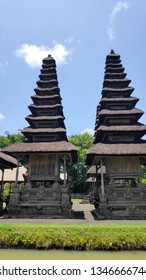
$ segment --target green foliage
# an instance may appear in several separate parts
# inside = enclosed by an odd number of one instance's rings
[[[0,148],[2,148],[6,146],[8,146],[12,144],[14,144],[18,142],[22,142],[26,140],[24,136],[20,133],[16,134],[9,134],[9,132],[5,132],[6,136],[0,136]]]
[[[142,165],[141,164],[142,177],[142,183],[145,184],[146,184],[146,166]]]
[[[4,186],[3,193],[3,197],[6,197],[10,195],[10,191],[11,191],[10,187],[10,183],[5,183]]]
[[[71,165],[69,165],[68,169],[69,179],[69,183],[71,187],[72,192],[75,193],[86,193],[88,189],[88,184],[86,182],[86,177],[87,167],[84,162],[80,161],[75,164]]]
[[[69,165],[68,170],[69,178],[69,182],[71,186],[72,192],[77,193],[83,193],[87,192],[88,188],[88,184],[86,182],[86,173],[88,168],[85,164],[85,159],[87,150],[93,145],[93,136],[88,133],[82,133],[84,134],[74,135],[73,135],[69,137],[69,141],[73,144],[77,146],[78,150],[78,162],[74,164]]]
[[[86,132],[87,133],[73,135],[69,137],[69,142],[70,142],[75,145],[78,149],[78,153],[79,159],[80,161],[84,161],[85,159],[86,153],[89,148],[93,145],[93,136],[90,134]]]
[[[90,226],[60,225],[6,225],[0,224],[0,248],[21,248],[52,249],[63,249],[86,250],[146,250],[146,226],[144,225],[132,226],[134,225],[108,225],[100,226],[102,225]]]

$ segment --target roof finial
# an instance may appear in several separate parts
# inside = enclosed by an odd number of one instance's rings
[[[112,49],[110,54],[115,54],[114,50]]]

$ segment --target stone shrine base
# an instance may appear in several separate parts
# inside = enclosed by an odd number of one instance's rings
[[[107,192],[107,194],[104,201],[100,200],[98,203],[97,207],[95,207],[94,213],[96,217],[96,219],[102,220],[106,219],[117,220],[142,220],[146,219],[146,186],[140,183],[138,185],[138,183],[133,187],[132,187],[128,185],[124,187],[112,186],[106,186]]]
[[[41,186],[37,188],[31,188],[25,187],[21,190],[17,188],[14,188],[11,197],[10,195],[10,199],[8,207],[8,212],[7,217],[16,218],[71,218],[71,211],[72,205],[71,201],[70,196],[68,193],[68,188],[58,184],[59,183],[54,183],[52,187],[50,188],[46,188],[42,186]]]
[[[93,210],[93,215],[94,215],[96,220],[146,220],[146,204],[144,205],[140,205],[134,206],[136,205],[131,206],[121,205],[114,205],[111,207],[106,206],[106,207],[102,208],[104,207],[99,206],[99,209],[97,209]]]

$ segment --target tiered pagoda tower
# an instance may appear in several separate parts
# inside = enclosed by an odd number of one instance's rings
[[[15,155],[19,162],[23,162],[28,169],[28,173],[24,175],[25,181],[24,187],[20,190],[17,186],[17,179],[19,170],[17,168],[16,181],[16,185],[10,198],[9,211],[9,215],[15,216],[26,217],[71,217],[71,204],[69,188],[67,181],[67,164],[70,162],[75,162],[77,159],[77,151],[75,146],[68,142],[64,120],[63,109],[61,101],[60,91],[58,84],[55,61],[50,55],[43,60],[42,68],[39,76],[40,80],[36,83],[38,87],[34,89],[35,93],[32,97],[33,104],[28,107],[31,112],[32,113],[25,118],[31,126],[24,128],[22,132],[28,141],[12,145],[4,149],[7,153]]]
[[[57,77],[55,60],[50,56],[49,56],[43,60],[43,64],[42,66],[41,73],[39,76],[40,80],[37,83],[38,87],[34,89],[36,95],[31,97],[33,102],[34,103],[27,107],[29,108],[32,114],[26,117],[26,119],[30,125],[30,127],[24,129],[22,132],[26,137],[29,141],[36,142],[46,142],[63,141],[67,141],[66,131],[64,121],[63,108],[61,102],[60,90],[59,90]]]
[[[96,192],[95,196],[99,198],[99,206],[96,212],[99,219],[146,219],[146,187],[141,182],[142,173],[141,166],[146,164],[146,141],[142,140],[142,138],[146,132],[146,126],[139,122],[140,117],[143,115],[143,111],[135,107],[135,106],[139,99],[131,96],[131,95],[135,88],[129,86],[131,80],[127,79],[120,59],[120,55],[115,54],[113,50],[106,58],[105,73],[102,91],[102,97],[97,107],[96,115],[95,130],[94,145],[87,153],[86,163],[92,165],[96,165],[96,171],[100,168],[101,172],[100,180],[98,180],[99,176],[96,173],[97,183]],[[103,168],[104,167],[105,174],[104,175]]]

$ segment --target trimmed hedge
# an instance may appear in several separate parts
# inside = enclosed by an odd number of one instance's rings
[[[79,225],[75,226],[69,225],[0,225],[0,248],[8,248],[49,249],[63,249],[86,250],[146,250],[146,226],[126,226],[128,225],[122,226],[99,226],[87,226]]]

